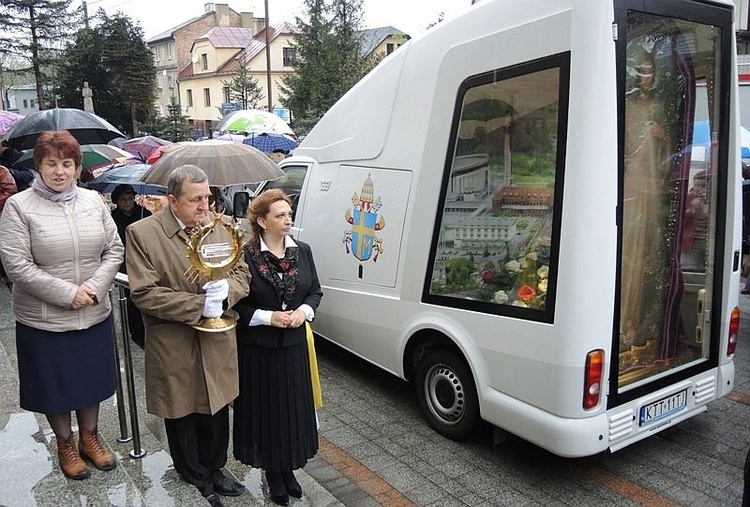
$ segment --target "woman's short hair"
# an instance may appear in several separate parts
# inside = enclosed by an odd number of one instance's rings
[[[286,201],[291,207],[292,203],[291,200],[281,189],[271,189],[263,192],[253,199],[248,210],[247,219],[251,229],[253,237],[261,237],[262,229],[257,222],[258,217],[265,217],[268,213],[272,204],[278,201]]]
[[[77,168],[81,166],[82,160],[82,153],[80,145],[70,132],[66,130],[58,131],[45,131],[40,134],[36,142],[33,153],[33,158],[37,168],[41,165],[43,158],[51,156],[58,156],[64,159],[73,159]]]
[[[188,181],[194,183],[202,183],[208,180],[207,174],[202,169],[195,165],[188,164],[177,167],[170,173],[167,184],[167,191],[168,195],[172,195],[176,198],[179,198],[183,192],[183,184]]]

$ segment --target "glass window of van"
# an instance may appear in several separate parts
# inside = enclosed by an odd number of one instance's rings
[[[569,56],[564,54],[508,69],[500,70],[467,79],[459,92],[448,162],[444,175],[441,204],[433,243],[429,280],[425,290],[425,299],[436,303],[550,322],[553,316],[557,237],[559,229],[559,207],[556,203],[561,195],[564,138],[567,97]]]
[[[623,116],[622,188],[619,290],[618,366],[617,387],[623,392],[680,371],[686,376],[688,369],[708,360],[715,337],[711,333],[711,306],[715,298],[716,252],[722,250],[719,216],[721,203],[722,164],[722,124],[729,114],[725,98],[728,94],[727,81],[721,74],[721,61],[729,61],[722,47],[722,29],[711,24],[633,10],[627,12],[625,25],[622,99],[624,103]]]

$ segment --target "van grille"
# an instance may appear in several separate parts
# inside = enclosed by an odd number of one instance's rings
[[[706,403],[714,399],[716,395],[716,377],[712,375],[712,376],[701,379],[695,383],[694,400],[696,405],[699,404]]]
[[[632,409],[612,415],[609,419],[609,440],[612,441],[623,437],[632,431],[633,423],[635,416]]]

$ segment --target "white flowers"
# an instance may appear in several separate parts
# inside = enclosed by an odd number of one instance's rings
[[[549,267],[546,265],[541,266],[537,271],[537,276],[541,279],[547,279],[549,275]]]
[[[521,266],[520,262],[516,260],[508,261],[505,265],[505,269],[510,272],[518,272],[521,270]]]
[[[494,301],[499,304],[504,304],[508,302],[509,298],[509,297],[504,290],[500,290],[494,293]]]

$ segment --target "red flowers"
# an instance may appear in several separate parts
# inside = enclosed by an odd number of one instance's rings
[[[520,300],[526,302],[531,301],[537,294],[535,289],[529,285],[524,284],[520,286],[517,293]]]

